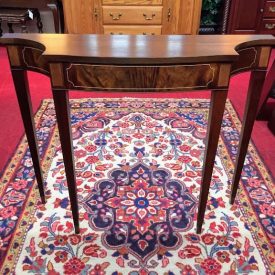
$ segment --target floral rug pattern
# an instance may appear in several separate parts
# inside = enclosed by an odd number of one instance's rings
[[[250,146],[243,173],[243,178],[236,204],[232,207],[229,203],[229,191],[238,142],[240,123],[231,104],[227,102],[220,142],[216,159],[202,235],[195,234],[196,216],[200,186],[209,101],[190,99],[88,99],[71,101],[75,160],[80,216],[81,235],[74,235],[66,182],[52,100],[45,100],[36,116],[38,135],[46,184],[47,203],[43,206],[40,202],[26,140],[23,139],[1,179],[0,194],[0,274],[90,274],[94,275],[115,274],[143,275],[172,274],[190,275],[197,274],[271,274],[275,271],[274,242],[274,188],[273,183],[254,147]]]

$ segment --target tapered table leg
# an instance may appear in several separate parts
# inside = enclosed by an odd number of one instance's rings
[[[43,24],[41,18],[40,12],[37,8],[35,11],[36,20],[37,22],[37,26],[39,33],[43,33]]]
[[[17,98],[19,105],[24,126],[29,146],[33,164],[34,170],[38,185],[40,195],[42,203],[46,202],[45,198],[42,172],[40,162],[39,149],[38,151],[37,139],[35,130],[35,126],[33,116],[32,106],[29,89],[28,81],[27,76],[27,72],[23,70],[12,70],[12,75],[15,87]]]
[[[13,24],[11,23],[7,23],[9,31],[9,33],[14,33],[13,26]]]
[[[235,170],[232,183],[231,192],[230,203],[233,204],[235,200],[240,179],[249,143],[257,113],[259,103],[263,86],[265,80],[266,70],[260,70],[256,71],[252,71],[251,74],[248,91],[246,102],[245,110],[243,118],[242,127],[239,143],[238,153],[236,159]]]
[[[200,191],[199,206],[198,210],[197,229],[197,233],[200,234],[202,229],[207,202],[211,180],[217,148],[221,126],[227,95],[227,90],[216,90],[211,92],[211,104],[209,112],[208,125],[205,156],[204,157],[204,163],[202,177],[202,181]]]
[[[3,33],[2,26],[2,20],[0,18],[0,36],[1,38]]]
[[[79,220],[78,203],[77,196],[76,181],[74,163],[73,149],[71,129],[70,109],[69,105],[68,90],[53,90],[53,95],[56,113],[57,121],[59,132],[61,145],[64,161],[66,175],[69,194],[74,224],[75,229],[75,233],[78,234],[79,232]]]

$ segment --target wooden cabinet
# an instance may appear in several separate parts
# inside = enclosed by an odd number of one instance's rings
[[[65,24],[65,28],[66,32],[71,33],[101,33],[101,26],[99,22],[99,18],[101,15],[99,10],[99,6],[100,0],[63,0],[63,5]]]
[[[66,29],[68,33],[93,33],[116,34],[196,34],[199,28],[201,8],[201,4],[202,0],[63,0]]]
[[[263,34],[275,34],[275,1],[259,0],[233,0],[231,3],[230,13],[229,18],[228,29],[227,33],[242,34],[240,33]]]
[[[268,34],[269,33],[275,35],[275,1],[266,1],[265,3],[263,15],[263,19],[261,23],[260,29],[260,33]]]

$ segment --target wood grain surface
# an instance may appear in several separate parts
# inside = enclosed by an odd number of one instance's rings
[[[163,90],[180,90],[203,89],[217,87],[217,80],[219,73],[219,64],[206,64],[167,66],[138,66],[114,66],[94,65],[72,64],[66,69],[66,75],[68,83],[67,88],[71,89],[100,90],[136,91]]]
[[[0,44],[5,45],[21,45],[45,50],[42,55],[49,62],[68,62],[79,63],[102,64],[124,64],[138,65],[161,64],[191,64],[204,63],[227,62],[237,61],[239,57],[238,50],[260,46],[270,46],[275,45],[275,38],[270,35],[210,35],[200,36],[192,35],[188,36],[174,35],[151,36],[139,35],[82,35],[60,34],[5,34],[0,40]]]
[[[129,35],[129,34],[134,35],[139,35],[137,34],[144,35],[160,35],[162,31],[162,27],[160,26],[145,26],[147,27],[141,26],[130,26],[116,25],[118,26],[110,25],[105,25],[104,28],[104,34],[110,34],[115,35],[113,34],[120,35],[124,34]]]
[[[163,1],[164,0],[102,0],[102,4],[105,5],[161,5]]]
[[[159,24],[162,28],[162,34],[197,34],[199,30],[201,10],[202,0],[68,0],[63,1],[66,27],[68,33],[81,34],[90,34],[92,33],[103,34],[103,26],[107,24],[114,25],[132,25],[141,24],[145,25]],[[145,13],[147,20],[142,19],[143,14]],[[150,14],[149,15],[148,9],[155,12]],[[109,17],[110,13],[112,14],[112,18]]]

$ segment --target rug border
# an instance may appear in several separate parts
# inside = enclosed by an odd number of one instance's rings
[[[18,148],[22,142],[26,137],[25,130],[23,126],[23,132],[18,141],[15,147],[12,151],[10,155],[5,163],[3,167],[0,171],[0,181],[2,180],[2,176],[3,176],[5,171],[15,155]],[[44,99],[42,99],[35,113],[34,114],[34,119],[37,116],[39,111],[44,103]],[[37,124],[35,120],[35,127],[37,127]],[[22,121],[22,118],[21,119]]]
[[[1,259],[0,274],[4,274],[4,268],[6,260],[8,256],[14,259],[7,259],[10,261],[15,261],[20,254],[22,246],[22,242],[24,241],[27,231],[26,229],[32,222],[34,218],[34,214],[38,207],[41,205],[39,193],[36,179],[34,179],[33,183],[29,190],[24,203],[24,209],[20,216],[18,217],[18,221],[16,225],[15,230],[9,244],[6,255]],[[49,146],[46,150],[44,155],[41,159],[41,165],[43,176],[43,182],[46,182],[48,175],[52,158],[55,151]],[[24,135],[12,158],[12,161],[20,161],[25,154],[28,149],[28,143],[25,135]],[[24,217],[27,221],[24,226],[23,235],[17,236],[20,240],[20,244],[16,248],[18,252],[12,253],[10,252],[13,251],[14,238],[18,229],[24,221]],[[52,100],[45,99],[43,100],[39,110],[37,112],[35,117],[36,125],[37,125],[42,117],[44,112],[47,108],[48,104],[52,103]],[[49,144],[54,141],[55,142],[59,142],[59,137],[57,133],[57,125],[55,124],[53,128],[53,131],[49,137],[50,141]],[[17,166],[13,167],[11,163],[9,164],[5,170],[1,179],[2,180],[6,177],[10,176],[9,170],[15,170]],[[32,207],[26,206],[26,202],[33,203]],[[5,185],[0,191],[1,197],[5,189]],[[25,215],[26,210],[29,210],[29,215]],[[48,153],[52,150],[49,157]],[[25,149],[21,149],[22,146]],[[17,154],[18,150],[20,152]]]

